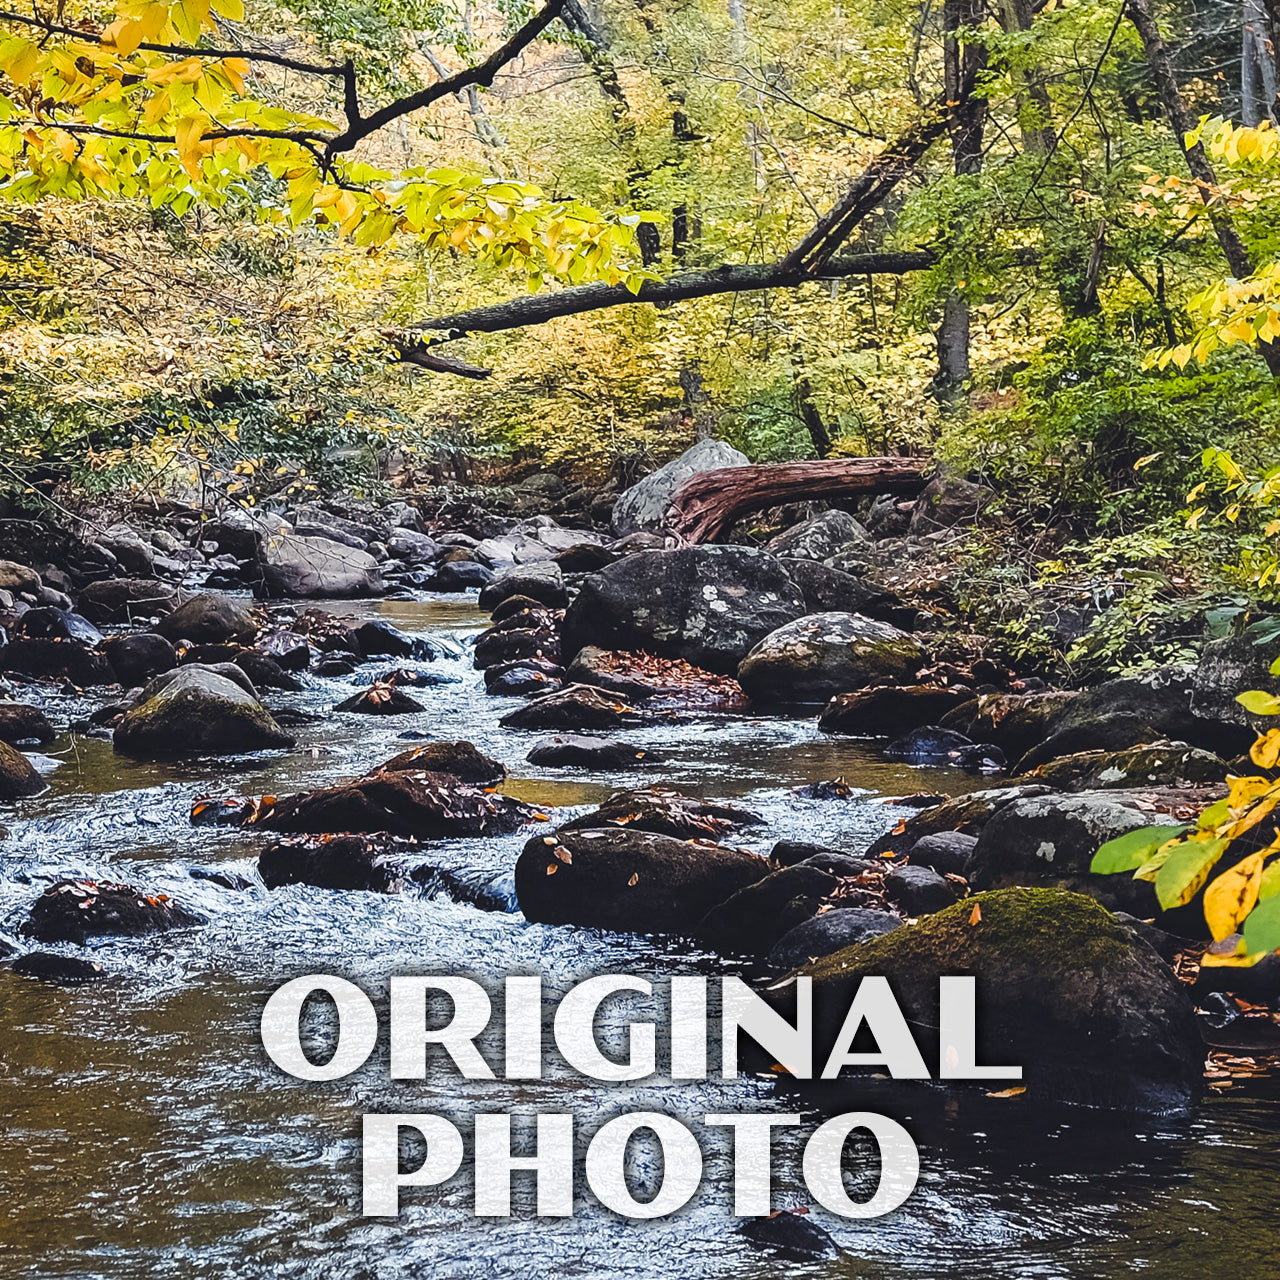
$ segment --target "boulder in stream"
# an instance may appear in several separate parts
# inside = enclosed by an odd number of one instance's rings
[[[813,977],[817,1060],[822,1061],[846,1015],[855,985],[866,975],[886,976],[909,1022],[922,1026],[938,1025],[939,976],[971,973],[977,977],[977,1062],[1020,1065],[1029,1099],[1162,1113],[1184,1111],[1201,1093],[1204,1050],[1189,992],[1154,950],[1091,898],[1057,889],[1015,888],[984,893],[958,903],[913,925],[833,954],[799,970]]]
[[[105,655],[114,675],[126,689],[143,684],[154,676],[177,666],[177,655],[171,642],[160,634],[144,632],[110,637],[103,646]]]
[[[44,943],[68,942],[84,945],[90,938],[104,936],[137,936],[174,929],[194,927],[205,922],[202,918],[163,894],[150,894],[125,884],[96,880],[63,880],[51,886],[36,900],[21,931],[23,935]]]
[[[383,584],[377,561],[366,551],[345,545],[326,537],[307,537],[276,532],[262,541],[262,581],[267,596],[293,598],[343,598],[372,596],[382,592]]]
[[[734,546],[696,546],[668,552],[644,552],[629,556],[586,578],[567,612],[562,633],[562,651],[567,659],[588,645],[615,650],[639,651],[682,660],[715,672],[732,674],[751,648],[780,627],[802,616],[807,611],[803,596],[780,560],[756,549]]]
[[[166,615],[155,627],[156,633],[173,642],[184,640],[198,644],[221,644],[233,641],[249,641],[259,626],[253,614],[243,603],[223,594],[204,593],[185,602]]]
[[[526,758],[532,764],[553,767],[573,767],[610,770],[627,769],[660,762],[661,756],[620,740],[588,735],[564,734],[540,738],[529,751]]]
[[[6,742],[0,741],[0,802],[10,802],[14,800],[33,797],[42,793],[48,786],[27,757]]]
[[[533,808],[508,796],[450,776],[402,769],[377,771],[355,780],[279,798],[264,798],[252,825],[264,830],[297,833],[376,833],[430,839],[508,834],[541,817]]]
[[[761,817],[738,806],[701,800],[672,789],[650,787],[614,792],[596,809],[563,825],[560,831],[618,826],[668,835],[682,839],[719,839],[740,828],[764,824]]]
[[[531,838],[516,862],[515,883],[521,910],[531,923],[568,924],[639,933],[689,933],[712,906],[767,874],[768,864],[753,854],[704,841],[689,841],[635,828],[613,827],[602,829],[561,830],[553,836]]]
[[[413,770],[456,778],[466,782],[486,785],[498,783],[506,776],[506,768],[501,762],[482,753],[470,741],[435,741],[399,753],[380,767],[389,772]]]
[[[55,732],[41,708],[18,702],[0,701],[0,742],[15,745],[26,742],[48,743],[56,737]]]
[[[335,711],[384,716],[409,714],[423,712],[425,707],[397,685],[389,682],[376,684],[370,688],[357,693],[335,705]]]
[[[293,884],[306,884],[326,889],[391,893],[399,892],[404,884],[403,868],[388,856],[381,843],[361,835],[285,837],[270,844],[259,856],[258,869],[264,885],[270,890]]]
[[[831,907],[806,919],[789,930],[778,939],[766,957],[768,964],[775,968],[791,969],[845,948],[880,936],[901,926],[903,921],[892,913],[870,908],[848,907]]]
[[[235,754],[294,745],[295,739],[281,729],[268,710],[238,683],[207,668],[193,665],[179,668],[156,679],[165,682],[125,714],[114,734],[115,751],[123,754],[145,758]]]
[[[911,637],[889,624],[848,613],[825,613],[799,618],[766,635],[748,653],[737,670],[737,679],[749,697],[756,702],[825,702],[838,693],[876,683],[910,679],[925,662],[925,654]]]
[[[616,729],[643,722],[643,717],[621,695],[609,694],[585,685],[571,685],[536,698],[504,716],[498,723],[505,728],[537,730],[575,730]]]
[[[619,537],[642,531],[660,532],[664,528],[667,509],[676,490],[695,474],[727,467],[748,465],[749,458],[723,441],[703,440],[623,492],[614,504],[611,521],[613,533]]]

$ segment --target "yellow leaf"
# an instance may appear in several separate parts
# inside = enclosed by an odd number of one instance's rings
[[[1248,857],[1214,879],[1204,891],[1204,909],[1205,917],[1215,941],[1221,941],[1236,932],[1256,903],[1262,874],[1264,853],[1260,851]]]
[[[1280,759],[1280,729],[1270,729],[1255,741],[1250,750],[1250,758],[1259,768],[1268,769],[1274,768]]]

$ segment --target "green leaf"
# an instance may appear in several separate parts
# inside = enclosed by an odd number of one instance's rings
[[[1271,715],[1280,714],[1280,697],[1257,690],[1251,690],[1237,696],[1236,701],[1248,711],[1256,715]]]
[[[1264,869],[1260,883],[1258,896],[1260,901],[1271,897],[1280,894],[1280,861],[1273,861]]]
[[[1229,843],[1225,838],[1206,841],[1190,841],[1174,850],[1156,876],[1155,884],[1157,899],[1162,909],[1167,910],[1187,903],[1204,884],[1212,868],[1219,859]]]
[[[1090,868],[1093,873],[1110,874],[1139,869],[1161,845],[1183,833],[1188,828],[1180,826],[1154,826],[1137,829],[1103,844],[1094,856]]]
[[[1249,954],[1270,952],[1280,948],[1280,896],[1273,895],[1257,905],[1245,921],[1243,929],[1245,948]]]

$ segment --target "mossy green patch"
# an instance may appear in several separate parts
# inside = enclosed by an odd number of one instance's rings
[[[1041,966],[1046,970],[1103,970],[1121,961],[1132,952],[1133,938],[1121,922],[1091,898],[1064,890],[1049,888],[1013,888],[988,891],[963,900],[923,920],[819,960],[804,970],[819,981],[873,974],[919,976],[989,970],[993,966]]]

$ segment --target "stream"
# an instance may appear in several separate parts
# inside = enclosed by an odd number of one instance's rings
[[[517,1179],[512,1220],[475,1219],[466,1178],[406,1195],[398,1221],[360,1217],[360,1116],[371,1111],[571,1111],[585,1131],[623,1110],[666,1110],[695,1124],[709,1111],[805,1110],[805,1126],[775,1132],[776,1205],[806,1204],[797,1156],[822,1104],[778,1097],[759,1079],[607,1086],[578,1077],[551,1053],[541,1081],[388,1081],[382,1050],[355,1076],[325,1085],[292,1081],[268,1061],[257,1036],[264,999],[289,976],[338,972],[379,997],[391,972],[449,972],[496,983],[509,973],[542,973],[549,998],[585,976],[617,970],[662,980],[674,973],[740,971],[684,942],[540,925],[414,889],[392,896],[295,886],[266,892],[253,870],[262,837],[189,824],[190,805],[200,794],[282,794],[359,774],[413,744],[401,734],[468,739],[511,770],[502,790],[570,818],[619,788],[657,782],[711,798],[738,800],[768,820],[740,842],[762,852],[784,837],[860,850],[901,816],[884,797],[972,789],[985,779],[885,761],[868,744],[818,735],[812,718],[709,716],[627,733],[666,763],[619,774],[535,769],[523,759],[535,736],[497,727],[519,700],[487,697],[465,647],[489,622],[470,597],[330,604],[448,644],[457,654],[434,665],[450,682],[414,691],[426,713],[374,718],[329,710],[361,684],[303,674],[303,693],[264,691],[267,704],[312,713],[293,752],[175,764],[126,761],[100,740],[62,736],[44,752],[59,761],[47,793],[12,813],[0,852],[0,934],[12,935],[46,884],[64,876],[117,880],[169,894],[207,918],[201,930],[100,942],[90,953],[110,976],[98,985],[59,989],[0,971],[1,1047],[0,1276],[116,1280],[325,1274],[333,1280],[515,1276],[737,1277],[1092,1277],[1274,1274],[1274,1173],[1280,1154],[1280,1089],[1261,1081],[1207,1099],[1189,1119],[1169,1120],[1034,1109],[1018,1101],[914,1087],[890,1102],[921,1146],[921,1184],[903,1209],[864,1224],[813,1211],[844,1251],[838,1260],[781,1264],[734,1233],[728,1137],[708,1142],[703,1189],[683,1212],[650,1223],[619,1220],[580,1190],[571,1220],[533,1218],[529,1183]],[[509,873],[529,832],[509,837],[437,843],[423,855],[479,884]],[[102,704],[29,687],[20,692],[63,722]],[[789,789],[839,776],[857,790],[852,800],[799,799]],[[850,1084],[832,1110],[889,1109],[871,1083]],[[247,876],[247,890],[192,875],[192,869]]]

